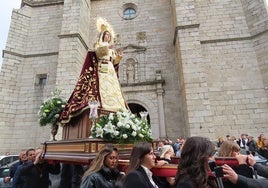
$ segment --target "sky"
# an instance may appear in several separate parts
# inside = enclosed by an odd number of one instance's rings
[[[1,22],[0,31],[0,52],[1,50],[0,59],[0,68],[1,70],[2,62],[2,49],[3,51],[5,47],[8,34],[10,23],[12,11],[13,9],[17,9],[20,8],[21,0],[5,0],[5,5],[0,6],[0,18]],[[266,4],[268,5],[268,0],[266,0]]]
[[[14,8],[16,9],[20,8],[21,2],[21,0],[5,0],[5,3],[0,6],[0,18],[1,22],[0,27],[0,64],[0,68],[2,65],[2,50],[4,50],[6,45],[6,42],[8,34],[11,18],[12,11]]]

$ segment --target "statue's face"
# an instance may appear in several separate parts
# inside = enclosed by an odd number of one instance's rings
[[[103,37],[103,42],[110,42],[111,36],[109,32],[107,31],[105,31]]]

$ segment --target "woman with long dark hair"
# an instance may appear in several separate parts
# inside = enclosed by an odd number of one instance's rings
[[[154,176],[150,170],[152,168],[156,165],[155,164],[156,157],[153,150],[152,145],[151,143],[139,143],[134,146],[131,154],[129,167],[123,182],[123,188],[159,188],[163,187],[167,188],[169,186],[165,185],[162,185],[158,178]]]
[[[215,149],[214,145],[209,139],[202,137],[197,137],[193,137],[187,138],[181,153],[181,158],[179,159],[178,170],[175,179],[175,188],[213,188],[218,186],[214,181],[210,181],[208,172],[210,171],[208,160],[213,156]]]

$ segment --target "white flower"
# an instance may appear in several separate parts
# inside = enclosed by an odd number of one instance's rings
[[[131,127],[135,132],[136,130],[137,132],[138,128],[136,125],[132,124]]]
[[[129,129],[130,127],[129,123],[128,125],[127,123],[125,126],[126,129]]]
[[[130,134],[134,137],[138,134],[136,133],[138,132],[134,131]]]
[[[92,133],[93,137],[98,138],[103,138],[104,140],[124,142],[130,142],[142,140],[151,141],[152,139],[150,127],[148,123],[146,121],[142,120],[133,114],[128,110],[122,110],[115,113],[116,114],[110,113],[109,115],[100,117],[100,119],[97,123],[92,129]]]
[[[113,120],[114,118],[114,114],[112,113],[110,113],[108,117],[109,120]]]
[[[119,131],[115,131],[114,134],[116,136],[117,136],[121,133]]]
[[[96,137],[100,137],[103,138],[103,131],[101,127],[97,127],[95,133],[96,131]]]
[[[105,125],[103,129],[105,131],[109,133],[114,133],[114,126],[109,120],[108,124]]]
[[[134,118],[134,122],[137,124],[140,124],[140,122],[137,118],[135,120]]]
[[[118,126],[119,128],[123,126],[122,122],[118,122],[117,124],[117,128]]]
[[[59,116],[59,114],[55,114],[55,116],[53,117],[58,118]]]

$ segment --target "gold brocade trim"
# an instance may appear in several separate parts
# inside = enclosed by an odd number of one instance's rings
[[[99,88],[97,68],[96,58],[93,57],[91,64],[88,62],[86,63],[90,64],[85,68],[83,74],[82,72],[80,76],[73,92],[70,98],[61,115],[60,122],[60,123],[64,124],[68,123],[71,119],[73,117],[77,116],[82,113],[82,112],[88,108],[88,102],[91,101],[100,101],[99,92]]]

